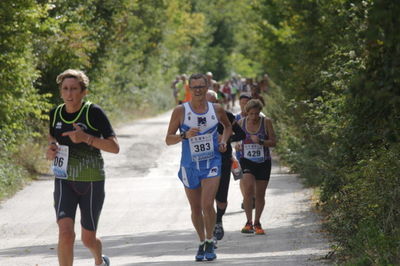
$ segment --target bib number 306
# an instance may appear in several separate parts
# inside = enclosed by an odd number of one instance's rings
[[[56,178],[65,179],[69,178],[68,177],[67,171],[68,161],[69,151],[69,147],[65,145],[59,145],[59,149],[56,156],[53,161],[52,168],[52,170]]]

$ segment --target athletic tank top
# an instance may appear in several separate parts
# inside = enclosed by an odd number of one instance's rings
[[[197,136],[187,139],[182,139],[182,152],[181,165],[187,167],[194,167],[200,170],[210,168],[210,160],[221,160],[221,156],[218,147],[218,134],[217,130],[219,121],[218,120],[213,104],[207,101],[207,111],[204,113],[197,113],[192,110],[189,102],[183,103],[184,111],[184,117],[182,125],[180,127],[180,132],[186,132],[191,128],[196,127],[200,129],[200,131]]]
[[[54,136],[59,144],[68,147],[66,156],[67,166],[66,165],[67,175],[63,177],[57,177],[72,181],[101,181],[105,179],[104,164],[100,150],[84,143],[73,143],[68,136],[61,136],[62,133],[74,130],[73,123],[78,124],[86,133],[97,137],[101,137],[100,132],[89,123],[89,109],[92,102],[85,102],[74,119],[69,121],[62,116],[62,110],[65,104],[59,105],[55,110],[51,125],[54,130]],[[55,160],[53,164],[57,163]]]
[[[264,117],[261,117],[260,127],[256,133],[251,133],[248,131],[246,126],[247,122],[246,116],[243,121],[243,125],[242,126],[243,130],[246,134],[246,138],[242,142],[242,150],[240,155],[241,157],[252,161],[257,163],[261,163],[265,161],[270,159],[270,152],[268,147],[255,143],[251,139],[250,135],[257,135],[261,139],[265,140],[268,139],[268,136],[265,129],[264,122]]]

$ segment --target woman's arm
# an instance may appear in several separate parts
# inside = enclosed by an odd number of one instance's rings
[[[85,133],[82,128],[78,125],[74,123],[73,125],[75,129],[75,130],[62,133],[62,136],[66,136],[70,137],[71,141],[74,143],[81,143],[83,142],[100,150],[113,153],[119,153],[119,145],[116,137],[115,136],[111,136],[105,139],[96,137],[92,135]]]
[[[263,141],[263,145],[269,147],[275,147],[276,145],[276,138],[271,119],[266,117],[264,120],[265,120],[265,126],[266,132],[268,136],[268,139]]]

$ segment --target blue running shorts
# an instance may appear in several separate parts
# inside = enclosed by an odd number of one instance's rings
[[[185,167],[181,165],[180,169],[178,173],[179,178],[182,182],[186,188],[193,189],[195,189],[201,186],[201,180],[208,178],[220,177],[221,173],[221,165],[217,163],[213,165],[212,162],[210,168],[197,170],[199,169],[192,167]]]

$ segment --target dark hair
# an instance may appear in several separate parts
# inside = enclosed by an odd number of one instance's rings
[[[206,76],[207,75],[205,75],[201,73],[196,73],[198,74],[192,74],[189,79],[189,87],[190,85],[192,80],[203,79],[205,82],[206,86],[208,86],[208,80]]]

